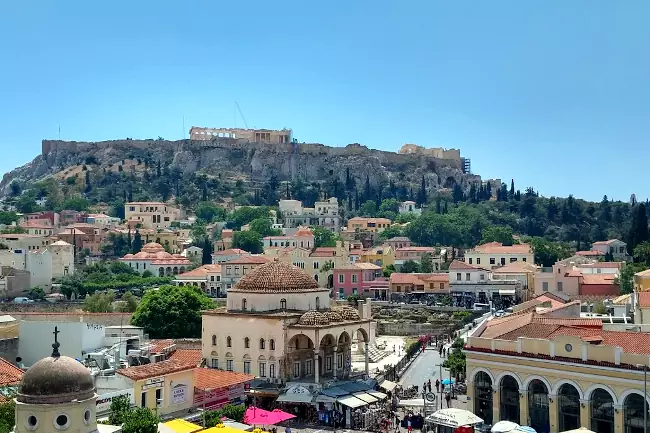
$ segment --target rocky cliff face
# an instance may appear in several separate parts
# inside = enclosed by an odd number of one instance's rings
[[[420,154],[403,154],[374,150],[354,143],[345,147],[330,147],[318,144],[273,144],[253,143],[230,139],[221,139],[213,141],[120,140],[90,143],[86,142],[42,141],[42,153],[29,163],[6,174],[0,183],[0,194],[6,194],[12,181],[28,183],[59,173],[72,166],[92,163],[105,167],[120,163],[125,160],[143,160],[178,167],[185,173],[196,172],[243,180],[264,181],[274,174],[281,180],[295,180],[299,178],[306,182],[326,181],[337,175],[343,182],[347,168],[357,180],[357,185],[362,185],[368,175],[372,184],[392,180],[410,183],[416,190],[424,174],[429,189],[449,187],[456,183],[467,189],[470,183],[480,180],[478,176],[462,174],[458,159],[442,159]]]

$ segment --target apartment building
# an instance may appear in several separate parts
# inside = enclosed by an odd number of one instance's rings
[[[327,228],[332,231],[337,232],[341,229],[341,218],[339,215],[339,206],[337,198],[333,197],[323,201],[316,201],[313,208],[307,208],[303,207],[302,202],[297,200],[279,200],[279,210],[284,222],[284,228],[297,228],[301,226],[318,226]]]
[[[348,220],[347,231],[350,232],[361,231],[365,231],[375,233],[380,233],[391,226],[392,223],[390,219],[382,218],[373,218],[355,217]]]
[[[172,222],[182,218],[182,213],[180,209],[173,207],[161,202],[129,202],[125,204],[125,219],[129,222],[134,222],[144,228],[151,229],[162,229],[169,228]]]
[[[506,265],[508,263],[520,261],[534,264],[534,254],[530,245],[526,244],[518,244],[506,246],[498,242],[492,242],[477,246],[470,250],[465,252],[465,261],[470,265],[482,266],[488,268],[494,268]]]
[[[459,306],[471,309],[474,303],[487,304],[491,302],[496,306],[500,308],[506,308],[515,304],[518,299],[522,299],[525,295],[522,291],[522,283],[516,279],[509,280],[503,279],[493,279],[490,270],[464,262],[454,260],[449,267],[449,281],[452,298],[455,306]]]
[[[221,281],[220,296],[225,296],[230,289],[245,275],[251,270],[260,265],[269,262],[268,258],[261,256],[250,256],[242,256],[230,261],[221,264]]]

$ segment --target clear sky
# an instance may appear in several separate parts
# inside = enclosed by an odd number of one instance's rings
[[[356,141],[374,148],[396,151],[404,143],[461,149],[462,155],[471,158],[474,172],[484,177],[514,178],[518,189],[532,185],[544,195],[574,196],[600,200],[603,194],[626,201],[634,191],[640,199],[648,196],[646,175],[650,158],[650,0],[572,0],[452,1],[336,0],[138,1],[38,0],[0,3],[0,173],[32,160],[40,151],[40,139],[60,137],[66,140],[102,140],[128,137],[180,139],[191,126],[242,127],[244,123],[235,110],[237,100],[250,128],[292,128],[297,140],[343,146]]]

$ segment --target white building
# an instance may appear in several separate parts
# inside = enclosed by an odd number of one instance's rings
[[[311,230],[307,227],[299,227],[295,234],[282,236],[268,236],[263,238],[263,246],[265,249],[270,248],[301,247],[300,248],[310,249],[314,248],[314,236]]]
[[[133,221],[139,224],[144,228],[151,229],[169,228],[172,222],[178,220],[182,219],[182,213],[180,209],[173,207],[161,202],[130,202],[125,204],[125,219],[128,221]]]
[[[489,270],[480,267],[456,260],[449,265],[449,278],[450,290],[453,300],[455,306],[462,306],[466,308],[472,308],[474,303],[487,304],[491,302],[503,308],[508,307],[516,303],[517,299],[521,299],[523,285],[519,279],[505,280],[507,279],[493,279]]]
[[[422,209],[416,207],[416,203],[413,201],[405,201],[400,204],[399,211],[400,214],[409,213],[416,214],[414,215],[419,215],[422,213]]]
[[[353,343],[366,352],[366,374],[368,370],[368,347],[374,340],[376,322],[372,320],[369,301],[360,305],[358,310],[349,306],[334,308],[330,306],[329,290],[321,288],[311,277],[295,266],[275,260],[259,266],[245,275],[228,293],[226,310],[203,311],[203,355],[209,367],[252,374],[276,383],[295,382],[317,383],[349,377]]]
[[[0,250],[0,266],[7,266],[15,269],[28,271],[30,274],[30,287],[42,287],[47,293],[51,287],[54,279],[63,277],[68,275],[72,275],[75,271],[73,246],[67,242],[61,241],[57,241],[40,250]]]
[[[43,249],[51,242],[49,236],[28,234],[0,234],[0,244],[6,245],[8,249],[14,251],[31,251]]]
[[[341,223],[341,218],[339,215],[339,206],[337,198],[333,197],[323,201],[319,201],[315,202],[314,208],[302,208],[302,202],[295,200],[279,200],[279,209],[283,219],[285,228],[295,228],[301,226],[321,226],[336,232],[340,231]]]
[[[212,264],[218,264],[227,262],[251,255],[251,253],[241,249],[233,248],[223,250],[221,251],[217,251],[212,254]]]
[[[190,260],[177,254],[171,254],[165,251],[163,246],[155,242],[151,242],[143,246],[140,252],[133,254],[127,254],[119,260],[127,264],[133,269],[142,274],[148,270],[155,276],[168,276],[177,275],[184,272],[192,263]]]
[[[627,261],[632,260],[630,256],[627,252],[627,244],[624,242],[617,239],[611,239],[613,240],[602,241],[596,242],[592,244],[592,251],[598,251],[604,254],[611,254],[614,260],[621,261]]]
[[[501,243],[497,242],[492,242],[477,246],[469,251],[465,252],[465,262],[471,265],[476,265],[491,269],[505,265],[509,263],[520,261],[534,264],[534,254],[529,244],[517,244],[510,246],[505,246]]]
[[[56,326],[60,333],[58,338],[66,343],[60,347],[62,355],[77,359],[84,358],[86,354],[103,347],[105,335],[104,326],[90,323],[74,322],[28,321],[22,320],[19,326],[19,355],[23,360],[24,364],[29,367],[39,360],[49,355],[53,338],[52,332]]]
[[[222,284],[221,280],[222,266],[219,264],[207,264],[185,273],[177,275],[174,280],[174,283],[179,286],[186,286],[186,285],[198,287],[209,296],[214,297],[225,295],[225,289],[222,290]]]

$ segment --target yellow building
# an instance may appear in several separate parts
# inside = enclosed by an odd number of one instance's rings
[[[650,269],[643,271],[639,272],[634,275],[634,291],[645,291],[650,290]]]
[[[395,264],[395,249],[391,246],[385,246],[378,246],[363,252],[360,255],[359,261],[366,263],[372,263],[384,267]]]
[[[603,331],[601,320],[559,317],[527,311],[492,320],[481,326],[465,343],[468,408],[489,423],[506,420],[533,427],[539,432],[557,433],[584,427],[599,433],[643,432],[644,370],[649,365],[650,345],[650,334],[640,333]]]
[[[121,369],[116,372],[130,381],[134,394],[135,406],[144,407],[157,410],[158,415],[168,415],[183,412],[193,407],[194,399],[194,371],[196,364],[171,359],[166,361]]]
[[[169,228],[172,222],[181,219],[181,210],[161,202],[129,202],[125,204],[125,218],[127,222],[131,221],[141,225],[142,228],[152,229]]]
[[[387,228],[391,227],[391,220],[384,218],[371,218],[355,217],[348,220],[347,231],[351,232],[360,231],[366,231],[371,232],[380,233]]]

